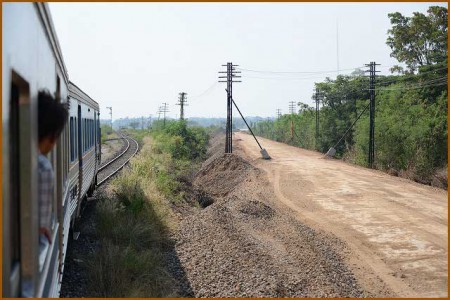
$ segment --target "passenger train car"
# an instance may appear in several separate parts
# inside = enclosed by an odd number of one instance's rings
[[[100,146],[99,105],[78,87],[70,82],[48,7],[45,3],[2,3],[3,32],[2,73],[2,145],[3,177],[2,206],[3,210],[2,237],[3,264],[2,269],[2,297],[58,297],[64,269],[64,262],[69,236],[69,230],[80,213],[81,202],[95,189],[97,171],[100,163]],[[45,89],[54,95],[56,100],[68,104],[70,115],[56,147],[48,156],[55,172],[52,234],[52,244],[43,247],[39,244],[38,175],[37,166],[38,152],[37,93]]]

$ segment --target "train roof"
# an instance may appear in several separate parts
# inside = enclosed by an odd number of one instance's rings
[[[53,23],[51,15],[50,10],[47,3],[39,2],[34,4],[38,12],[38,14],[45,29],[46,34],[48,39],[56,58],[58,64],[61,69],[66,83],[69,83],[68,71],[65,65],[61,49],[59,42]]]
[[[93,108],[99,111],[99,104],[89,96],[76,85],[72,82],[70,80],[69,85],[69,96],[76,99]]]

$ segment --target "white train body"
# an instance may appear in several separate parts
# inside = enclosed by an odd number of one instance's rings
[[[100,163],[99,105],[72,83],[69,79],[47,5],[43,3],[3,3],[2,102],[3,146],[2,144],[3,178],[2,204],[3,212],[3,264],[2,268],[3,280],[3,297],[58,297],[60,289],[69,234],[69,228],[79,214],[82,201],[95,187],[97,171]],[[47,90],[59,101],[70,104],[69,118],[56,147],[48,156],[55,172],[52,235],[53,243],[46,248],[39,247],[38,218],[38,146],[37,95],[40,90]]]

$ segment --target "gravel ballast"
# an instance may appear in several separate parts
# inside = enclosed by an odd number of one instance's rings
[[[213,204],[184,217],[180,224],[177,238],[176,251],[190,284],[195,297],[362,297],[367,296],[345,264],[343,257],[347,250],[344,244],[334,237],[313,229],[291,217],[273,203],[274,196],[267,187],[264,174],[239,156],[232,154],[214,155],[216,156],[205,163],[194,181],[195,186],[206,191],[215,198]]]

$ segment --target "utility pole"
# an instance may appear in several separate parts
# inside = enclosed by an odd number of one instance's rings
[[[227,91],[227,113],[226,134],[225,149],[225,153],[232,153],[232,106],[233,108],[232,84],[234,82],[242,82],[240,81],[234,81],[233,78],[241,78],[235,74],[242,73],[234,69],[239,65],[233,65],[233,62],[229,62],[225,65],[221,65],[227,67],[227,71],[219,71],[219,73],[226,73],[226,76],[219,76],[219,79],[226,78],[226,80],[219,80],[219,82],[226,82],[227,84],[226,93]]]
[[[180,105],[180,120],[184,120],[184,106],[187,106],[187,102],[186,98],[187,94],[188,93],[182,92],[180,93],[179,94],[179,102],[175,105]]]
[[[295,108],[296,104],[295,106],[295,101],[290,101],[289,104],[289,110],[290,114],[294,114],[295,112]]]
[[[110,114],[111,122],[110,120],[111,130],[113,130],[112,123],[112,107],[108,107],[106,108],[110,110]]]
[[[277,119],[280,119],[282,114],[281,113],[281,109],[277,109],[276,112],[277,110]]]
[[[149,122],[147,127],[150,127],[151,129],[152,119],[152,114],[150,114],[149,117]]]
[[[370,126],[369,127],[369,146],[368,163],[370,168],[373,168],[375,151],[374,131],[375,125],[375,79],[377,71],[376,70],[376,66],[379,65],[374,62],[370,62],[370,64],[365,65],[370,68],[364,72],[369,72],[369,92],[370,96],[369,111]]]
[[[294,127],[293,116],[295,112],[295,101],[290,101],[289,104],[289,111],[291,115],[290,117],[290,121],[291,137],[291,141],[293,141],[294,135]]]
[[[316,138],[315,136],[316,141],[316,145],[317,145],[319,136],[319,125],[320,121],[319,110],[320,92],[318,88],[316,86],[315,92],[313,95],[313,100],[315,100],[316,104]]]
[[[157,115],[158,113],[158,120],[159,122],[160,118],[162,111],[160,106],[158,109]]]
[[[164,101],[163,106],[160,107],[160,111],[163,113],[164,121],[163,125],[165,128],[166,120],[166,113],[169,112],[168,107],[168,103],[165,103]]]

